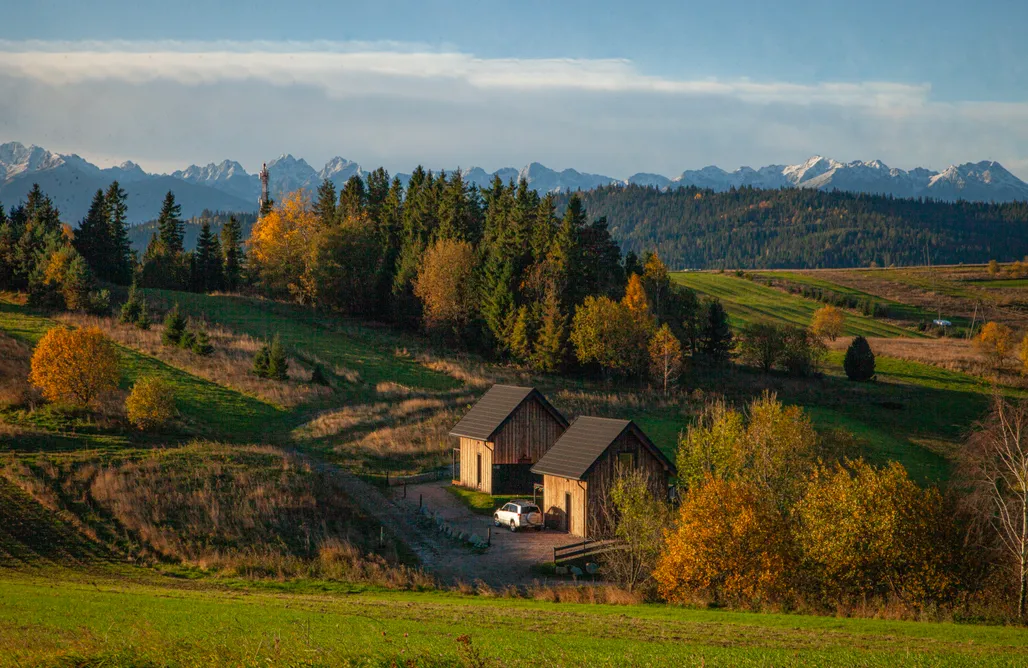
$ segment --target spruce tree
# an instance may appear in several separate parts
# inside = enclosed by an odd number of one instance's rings
[[[562,309],[557,290],[554,286],[547,290],[543,308],[542,317],[533,357],[534,365],[538,370],[545,372],[554,372],[563,368],[567,354],[568,328],[568,319]]]
[[[260,378],[267,378],[269,373],[270,355],[270,347],[266,344],[262,344],[255,354],[253,362],[253,373]]]
[[[127,230],[127,195],[118,182],[114,181],[109,186],[104,197],[107,208],[107,241],[105,254],[107,265],[102,276],[106,279],[120,285],[128,284],[132,281],[133,267],[132,252]]]
[[[235,216],[230,216],[228,221],[221,227],[221,235],[222,269],[224,288],[229,291],[237,291],[241,284],[243,257],[241,247],[241,227]]]
[[[73,311],[79,311],[86,310],[89,305],[89,294],[93,287],[93,277],[86,262],[80,254],[75,253],[67,267],[61,288],[66,308]]]
[[[176,203],[174,193],[169,190],[165,197],[158,219],[158,235],[166,252],[172,255],[183,253],[184,226],[180,219],[181,207]]]
[[[288,362],[284,347],[281,342],[280,336],[276,334],[273,339],[269,352],[268,361],[268,377],[273,379],[283,381],[288,379]]]
[[[317,191],[317,198],[314,207],[314,211],[320,222],[322,228],[326,229],[336,225],[338,218],[337,195],[335,184],[330,179],[326,179],[319,187]]]
[[[197,242],[192,269],[192,276],[191,283],[195,291],[204,293],[221,289],[222,277],[222,261],[220,244],[217,237],[212,232],[208,221],[204,219]]]
[[[192,344],[192,350],[195,354],[206,357],[211,355],[214,350],[213,346],[210,341],[208,334],[205,330],[199,330],[195,336],[195,340]]]
[[[363,179],[355,174],[348,179],[339,195],[338,218],[345,220],[349,219],[356,220],[361,219],[366,212],[367,204],[367,193]]]
[[[149,330],[151,326],[148,304],[145,299],[141,301],[138,315],[134,323],[137,328],[141,330]]]
[[[134,282],[130,287],[127,300],[123,304],[121,308],[119,320],[122,324],[136,323],[140,316],[141,310],[143,305],[136,285]]]
[[[162,333],[162,343],[167,346],[172,346],[179,345],[186,330],[186,319],[181,314],[177,302],[166,316],[164,322],[164,329]]]
[[[102,190],[98,189],[95,194],[86,216],[81,222],[74,236],[73,245],[86,262],[98,275],[103,276],[103,270],[108,261],[107,252],[107,243],[109,236],[108,211],[106,200]]]
[[[849,379],[856,381],[866,381],[875,377],[875,356],[865,337],[856,335],[848,348],[844,360],[844,369]]]
[[[720,301],[715,298],[708,303],[706,318],[701,330],[701,352],[710,360],[717,363],[723,363],[729,360],[733,344],[733,336],[728,321],[728,317]]]

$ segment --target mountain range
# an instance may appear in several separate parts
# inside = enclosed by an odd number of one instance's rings
[[[467,182],[486,187],[497,176],[504,182],[523,178],[539,192],[590,190],[601,186],[630,184],[666,189],[694,186],[721,191],[747,186],[768,189],[797,187],[891,195],[897,197],[924,197],[947,201],[962,200],[996,202],[1028,200],[1028,185],[993,160],[951,166],[940,172],[919,168],[907,171],[889,167],[879,160],[843,163],[817,155],[798,165],[768,165],[755,170],[746,166],[730,172],[715,166],[685,171],[675,177],[640,172],[625,180],[568,169],[556,171],[534,162],[521,169],[503,168],[491,173],[477,166],[463,172]],[[68,222],[77,223],[85,214],[95,191],[117,180],[129,195],[129,220],[134,223],[155,219],[166,191],[173,190],[186,218],[205,211],[255,211],[260,189],[259,178],[231,159],[202,166],[195,165],[169,174],[149,174],[132,162],[102,169],[79,156],[57,154],[43,148],[12,142],[0,145],[0,201],[8,205],[22,201],[35,182],[54,200]],[[336,156],[318,171],[301,158],[287,154],[268,162],[270,191],[274,199],[298,188],[314,189],[327,179],[341,187],[352,176],[363,176],[366,172],[358,163]],[[405,185],[410,175],[397,174]]]

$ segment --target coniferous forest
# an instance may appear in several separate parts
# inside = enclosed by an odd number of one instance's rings
[[[725,192],[687,188],[665,191],[643,186],[609,186],[576,194],[593,217],[607,219],[612,236],[627,251],[655,250],[671,269],[702,268],[826,268],[902,265],[977,263],[1018,260],[1028,253],[1028,201],[999,204],[936,201],[806,189],[762,190],[747,188]],[[557,199],[558,208],[568,199],[565,194]]]

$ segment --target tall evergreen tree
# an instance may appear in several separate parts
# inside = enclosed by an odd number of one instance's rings
[[[360,176],[354,175],[348,179],[340,193],[339,200],[339,216],[345,220],[358,220],[362,219],[367,209],[367,193],[364,181]]]
[[[103,269],[108,262],[107,251],[109,237],[108,210],[106,199],[102,190],[98,189],[95,194],[87,214],[80,224],[74,236],[73,245],[96,275],[103,277],[104,273]]]
[[[166,252],[173,255],[183,253],[184,226],[180,218],[181,206],[176,203],[173,191],[167,191],[158,219],[158,235]]]
[[[221,236],[222,268],[224,288],[229,291],[237,291],[241,284],[243,260],[243,252],[240,246],[241,240],[241,227],[235,216],[231,216],[222,226],[220,236]]]
[[[323,228],[327,229],[332,227],[338,222],[338,216],[337,195],[335,185],[329,178],[322,182],[317,191],[317,198],[314,207],[315,214],[318,218]]]
[[[133,272],[133,259],[130,241],[128,235],[127,208],[127,195],[118,182],[114,181],[109,186],[104,196],[107,209],[107,267],[102,270],[102,278],[121,285],[131,284]]]
[[[710,360],[717,363],[727,362],[730,358],[733,345],[733,336],[729,326],[727,313],[719,300],[715,298],[709,301],[707,308],[707,316],[703,325],[700,338],[700,344],[701,352]]]
[[[209,222],[204,219],[197,242],[197,248],[193,255],[194,259],[192,267],[192,284],[193,290],[204,293],[222,289],[222,255],[218,237],[212,233]]]

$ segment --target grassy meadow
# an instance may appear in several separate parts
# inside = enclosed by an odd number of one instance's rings
[[[546,663],[565,666],[680,665],[742,666],[823,665],[900,666],[1018,666],[1028,661],[1028,636],[1018,628],[683,609],[659,605],[616,606],[438,593],[359,591],[297,591],[287,587],[211,588],[188,582],[161,582],[154,575],[125,573],[116,578],[99,574],[46,572],[10,576],[0,580],[0,666],[56,665],[111,666],[307,665],[312,666],[526,666]]]

